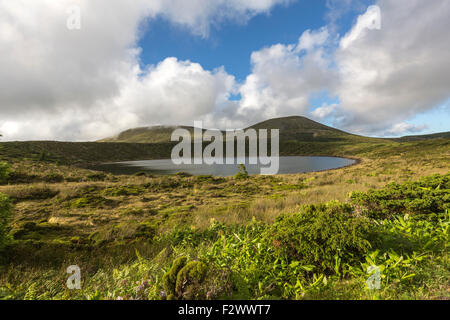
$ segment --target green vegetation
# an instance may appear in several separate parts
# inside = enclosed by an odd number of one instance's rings
[[[409,182],[404,184],[392,183],[387,186],[387,188],[380,190],[371,190],[366,193],[359,192],[352,194],[352,199],[354,203],[361,205],[366,214],[373,218],[388,218],[400,214],[420,215],[431,216],[438,212],[443,212],[450,209],[450,182],[449,175],[444,176],[434,175],[422,179],[416,182]]]
[[[8,236],[8,224],[11,214],[11,206],[10,199],[4,194],[0,192],[0,253],[3,249],[7,242]],[[7,181],[9,174],[9,165],[6,163],[0,162],[0,183]]]
[[[176,295],[177,295],[176,290],[178,275],[185,265],[186,265],[187,259],[186,257],[181,257],[176,259],[175,259],[171,267],[167,273],[165,273],[162,279],[163,283],[163,287],[168,300],[172,300],[175,299]]]
[[[9,177],[10,168],[8,164],[4,162],[0,162],[0,183],[4,183]]]
[[[443,132],[439,133],[425,135],[411,136],[407,136],[399,138],[395,138],[392,140],[403,142],[414,141],[432,139],[438,139],[436,138],[449,139],[450,137],[450,132]]]
[[[144,173],[132,175],[115,175],[88,169],[95,162],[165,156],[169,145],[137,143],[69,143],[47,142],[1,143],[0,159],[9,163],[0,172],[0,246],[4,247],[0,254],[0,299],[359,299],[450,299],[449,223],[450,193],[450,140],[444,138],[403,142],[354,136],[307,121],[276,120],[292,139],[281,142],[281,153],[285,155],[326,155],[354,157],[360,160],[356,165],[335,170],[287,175],[267,176],[247,175],[244,166],[235,177],[192,176],[184,173],[165,176],[154,176]],[[68,290],[65,285],[68,276],[66,267],[79,264],[82,274],[82,290]],[[311,133],[319,138],[311,143]],[[379,283],[380,289],[371,288]]]
[[[187,257],[180,257],[174,261],[170,269],[162,278],[163,288],[165,290],[161,297],[166,297],[167,300],[182,299],[206,299],[205,295],[201,293],[201,289],[199,288],[206,276],[207,268],[203,262],[195,261],[187,262]]]
[[[273,239],[273,243],[277,256],[283,257],[288,260],[298,261],[301,265],[314,265],[316,270],[323,272],[329,272],[336,271],[333,266],[336,259],[348,263],[356,261],[367,251],[370,246],[368,240],[369,222],[367,218],[354,216],[352,205],[331,202],[326,204],[310,205],[304,206],[298,214],[279,217],[268,231],[269,239]]]
[[[354,299],[389,298],[448,298],[448,279],[450,275],[449,254],[449,236],[450,218],[448,210],[436,212],[433,220],[421,215],[414,216],[397,214],[385,219],[374,219],[360,212],[357,206],[347,203],[331,202],[326,204],[306,205],[299,208],[296,212],[283,214],[273,223],[265,223],[254,220],[246,225],[228,225],[214,222],[204,230],[177,230],[157,236],[152,242],[156,251],[152,258],[143,258],[138,249],[135,261],[125,263],[107,271],[105,265],[90,274],[86,274],[82,291],[71,291],[61,286],[55,286],[51,279],[56,282],[64,275],[52,268],[41,276],[32,274],[28,284],[10,285],[15,276],[12,269],[6,269],[7,286],[2,286],[3,298],[66,299],[71,298],[110,299],[198,299],[225,298],[248,299],[313,299],[318,298],[335,299],[350,298]],[[430,188],[437,179],[444,180],[450,178],[448,174],[422,179],[418,184],[404,183],[399,185],[399,189],[410,190],[412,185]],[[371,289],[368,285],[371,270],[379,270],[380,289]],[[364,209],[371,208],[378,200],[365,202]],[[29,225],[25,227],[35,231],[45,226]],[[391,187],[387,187],[379,192],[386,192]],[[435,208],[432,204],[427,210]]]
[[[8,237],[8,224],[11,214],[11,204],[9,198],[5,195],[1,193],[0,194],[0,253],[4,247],[7,243]]]
[[[238,172],[235,176],[236,179],[247,179],[249,175],[244,164],[239,164],[238,167]]]

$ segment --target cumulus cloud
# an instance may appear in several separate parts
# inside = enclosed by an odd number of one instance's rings
[[[151,0],[154,4],[154,9],[173,23],[183,26],[187,26],[195,33],[205,37],[209,34],[211,25],[215,25],[225,20],[233,20],[237,22],[244,23],[257,14],[266,13],[275,5],[280,4],[287,4],[293,0],[248,0],[244,1],[240,0],[192,0],[188,1],[184,0]]]
[[[329,67],[329,60],[325,51],[321,46],[328,39],[328,30],[324,28],[315,32],[305,31],[299,39],[298,43],[289,45],[277,44],[252,53],[251,58],[252,72],[240,88],[241,99],[240,107],[237,111],[238,116],[254,121],[277,117],[291,115],[305,114],[309,106],[309,100],[312,95],[330,86],[333,78],[333,72]]]
[[[381,0],[376,3],[380,7],[382,17],[381,29],[367,27],[374,19],[378,19],[377,10],[369,8],[366,13],[359,17],[358,21],[352,29],[341,41],[340,46],[335,55],[339,76],[338,86],[335,91],[341,102],[341,112],[346,116],[337,124],[355,132],[381,134],[396,124],[444,103],[450,96],[450,32],[450,2],[443,0],[430,1],[410,0],[393,1]]]
[[[234,78],[221,69],[206,71],[200,65],[187,61],[179,61],[175,58],[169,58],[154,66],[141,70],[139,58],[140,52],[137,43],[148,19],[162,17],[173,23],[190,29],[195,34],[207,36],[210,26],[226,19],[231,19],[244,22],[256,14],[268,12],[274,5],[285,3],[289,0],[253,0],[244,2],[232,0],[135,0],[131,1],[89,0],[15,0],[0,2],[0,89],[0,128],[6,139],[93,139],[100,138],[131,126],[167,121],[175,123],[181,119],[187,120],[211,112],[226,100],[228,95],[233,92]],[[77,4],[81,10],[81,30],[69,30],[66,26],[69,15],[67,9]]]
[[[118,84],[120,89],[117,95],[109,99],[99,99],[87,108],[79,107],[69,108],[55,112],[26,112],[22,116],[16,115],[13,121],[7,121],[0,125],[0,131],[5,132],[17,139],[25,139],[30,136],[42,139],[51,139],[55,136],[62,140],[81,140],[102,138],[132,127],[143,126],[150,124],[192,124],[193,120],[201,118],[213,112],[213,108],[226,104],[230,93],[234,91],[235,82],[233,77],[229,75],[221,68],[211,71],[204,70],[199,64],[188,61],[179,61],[175,58],[168,58],[155,66],[151,66],[144,70],[140,70],[137,66],[134,74],[120,80]]]
[[[375,6],[370,6],[364,14],[359,16],[356,24],[350,32],[344,37],[342,39],[340,43],[342,49],[347,49],[354,42],[362,38],[366,35],[369,30],[381,30],[381,11],[379,6],[373,5]]]
[[[156,66],[152,66],[145,70],[142,75],[133,77],[130,81],[123,85],[121,94],[113,102],[119,110],[121,106],[128,106],[124,111],[138,117],[135,121],[143,124],[147,121],[162,123],[169,121],[173,123],[187,122],[204,116],[214,111],[214,108],[226,104],[231,93],[235,91],[235,79],[222,68],[211,71],[204,70],[200,64],[184,61],[179,61],[175,58],[167,58]]]
[[[343,19],[343,17],[356,14],[359,14],[367,9],[368,3],[374,2],[370,0],[326,0],[326,6],[328,10],[325,17],[328,22],[328,28],[331,33],[339,33],[340,27],[338,22]]]
[[[321,46],[325,44],[329,38],[330,35],[327,28],[325,27],[324,27],[316,31],[307,30],[303,33],[299,39],[299,41],[295,51],[299,52],[303,50],[309,50],[314,49],[319,46]]]
[[[397,1],[379,0],[358,17],[354,26],[341,38],[334,52],[329,52],[335,42],[335,35],[327,28],[304,32],[297,44],[286,45],[278,44],[253,53],[251,61],[254,69],[240,89],[242,99],[237,114],[247,119],[256,120],[294,114],[307,114],[312,93],[324,90],[339,100],[339,104],[323,105],[308,115],[319,121],[331,119],[335,126],[356,133],[370,135],[398,135],[419,132],[427,127],[410,125],[405,121],[445,103],[450,97],[450,32],[450,2],[443,0],[430,2],[402,0]],[[347,1],[348,5],[358,1]]]
[[[399,136],[414,133],[418,133],[428,128],[428,126],[424,124],[418,125],[414,125],[406,122],[402,122],[394,125],[389,129],[386,131],[386,135],[389,136]]]
[[[335,111],[338,106],[337,104],[330,104],[332,105],[323,104],[322,106],[317,108],[309,114],[313,117],[311,118],[313,118],[319,121],[322,121],[331,116]]]

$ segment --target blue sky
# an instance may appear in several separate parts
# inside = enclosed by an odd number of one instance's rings
[[[114,135],[129,128],[156,125],[192,124],[201,119],[205,126],[226,129],[239,128],[275,117],[301,115],[352,133],[373,136],[393,136],[450,131],[450,0],[423,1],[419,0],[180,0],[65,0],[51,1],[16,0],[0,2],[0,21],[5,32],[0,32],[0,70],[11,70],[0,74],[0,85],[3,93],[0,97],[0,130],[4,140],[94,140]],[[69,28],[67,23],[74,20],[80,22],[78,28]],[[67,11],[78,3],[78,13]]]
[[[326,24],[326,16],[327,9],[325,0],[315,0],[313,1],[298,1],[288,5],[277,6],[269,13],[256,16],[246,23],[236,23],[230,20],[212,29],[210,35],[206,38],[192,34],[189,29],[174,25],[168,21],[160,18],[150,22],[145,35],[140,41],[139,45],[144,50],[141,56],[143,64],[155,64],[171,56],[176,57],[181,60],[189,60],[200,63],[206,69],[211,70],[221,66],[225,66],[226,71],[235,76],[237,80],[243,81],[251,71],[250,56],[252,52],[277,43],[295,43],[306,29],[317,29]]]
[[[141,57],[141,66],[157,64],[168,57],[176,57],[180,60],[188,60],[199,63],[207,70],[212,70],[218,67],[224,66],[226,72],[234,76],[239,83],[243,83],[248,75],[252,72],[251,68],[250,57],[253,52],[278,43],[287,44],[295,43],[303,32],[307,30],[315,30],[332,23],[337,37],[341,37],[351,30],[360,14],[364,13],[368,6],[374,4],[374,0],[359,1],[351,7],[341,8],[336,19],[331,22],[330,14],[335,13],[327,0],[306,0],[302,1],[294,1],[287,5],[279,5],[266,14],[257,15],[245,23],[237,23],[230,21],[212,27],[208,36],[204,37],[194,34],[188,29],[161,18],[150,21],[146,26],[145,33],[138,43],[143,50]],[[419,133],[430,133],[449,130],[448,121],[449,115],[448,102],[428,112],[418,114],[410,118],[410,124],[422,128]],[[310,112],[323,105],[338,104],[340,98],[331,96],[326,90],[312,95],[309,100],[311,105],[307,108]],[[329,125],[333,125],[333,119],[329,117],[320,120]],[[232,96],[229,100],[237,100],[242,99],[240,95]],[[386,134],[391,137],[397,134]],[[339,7],[338,3],[335,8]]]

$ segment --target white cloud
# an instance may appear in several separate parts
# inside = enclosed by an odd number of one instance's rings
[[[189,27],[195,33],[204,36],[209,35],[210,26],[221,22],[224,20],[233,20],[241,23],[245,23],[252,17],[258,14],[264,13],[268,13],[273,6],[279,4],[287,4],[293,0],[245,0],[247,1],[238,0],[149,0],[154,3],[153,8],[173,23]]]
[[[323,45],[326,43],[329,38],[330,35],[327,28],[325,27],[324,27],[316,31],[307,30],[303,33],[299,39],[299,42],[296,48],[296,51],[299,52],[302,50],[310,50]]]
[[[363,12],[367,9],[367,4],[370,0],[326,0],[326,6],[328,10],[325,16],[328,22],[328,29],[333,33],[338,33],[340,28],[339,22],[343,17],[356,14]]]
[[[321,121],[332,115],[337,110],[335,109],[339,106],[336,104],[330,104],[332,105],[323,104],[321,107],[317,108],[309,114],[313,117],[311,118]]]
[[[108,99],[100,99],[85,109],[78,106],[50,113],[27,112],[21,117],[16,114],[15,121],[7,121],[0,126],[0,131],[7,133],[4,137],[12,136],[16,139],[25,139],[30,136],[40,139],[51,139],[55,137],[62,140],[75,138],[79,140],[103,138],[123,130],[133,127],[151,124],[190,124],[193,120],[198,119],[213,112],[214,108],[227,102],[230,92],[233,92],[235,84],[234,78],[226,73],[222,67],[212,72],[205,70],[198,64],[187,61],[179,61],[175,58],[167,58],[156,66],[152,66],[143,71],[136,67],[135,73],[123,78],[118,82],[120,91],[115,97]]]
[[[373,6],[369,6],[366,12],[359,16],[356,24],[353,28],[346,36],[342,38],[340,44],[343,49],[347,48],[355,41],[365,36],[369,30],[381,30],[381,11],[379,6],[375,5]]]
[[[197,64],[170,58],[146,70],[140,70],[140,50],[137,45],[146,20],[160,16],[199,35],[207,36],[210,26],[228,19],[244,22],[256,14],[267,13],[274,5],[289,2],[285,0],[254,0],[243,2],[235,0],[135,0],[131,2],[126,0],[1,0],[0,5],[0,85],[2,92],[0,99],[0,129],[6,139],[92,139],[107,136],[127,127],[164,121],[174,123],[210,113],[221,106],[234,89],[234,79],[222,69],[207,71]],[[81,30],[71,30],[67,28],[68,8],[78,4],[81,9]]]
[[[450,21],[450,2],[445,0],[426,1],[416,0],[399,0],[393,1],[381,0],[376,3],[381,8],[382,26],[380,30],[364,28],[375,13],[370,10],[358,19],[358,22],[341,42],[341,47],[336,53],[336,62],[340,75],[338,87],[335,91],[341,102],[341,112],[345,117],[337,124],[355,132],[381,134],[395,124],[411,118],[415,115],[431,109],[446,101],[450,96]]]
[[[329,68],[329,61],[325,52],[320,46],[327,40],[328,32],[325,28],[315,32],[305,31],[296,45],[287,45],[277,44],[252,53],[251,57],[252,71],[240,89],[242,98],[238,112],[240,116],[253,122],[270,118],[291,115],[305,114],[309,106],[309,100],[312,95],[330,86],[333,78],[332,73]]]
[[[386,135],[389,136],[400,136],[413,133],[419,133],[423,131],[428,128],[428,126],[424,124],[418,125],[414,125],[409,123],[403,122],[394,125],[389,129],[386,131]]]

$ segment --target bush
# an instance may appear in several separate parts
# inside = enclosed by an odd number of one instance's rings
[[[52,183],[60,183],[64,181],[64,176],[63,176],[60,174],[53,173],[48,175],[47,175],[43,177],[43,179],[45,182]]]
[[[8,174],[8,178],[7,179],[9,184],[25,184],[42,181],[38,175],[34,174],[30,174],[23,172],[15,171],[13,171]]]
[[[248,172],[244,164],[239,164],[238,166],[239,172],[233,177],[236,179],[240,180],[244,180],[248,178],[249,176]]]
[[[413,216],[432,216],[435,214],[442,213],[446,210],[450,209],[450,174],[442,175],[438,174],[423,178],[416,182],[406,182],[402,184],[392,183],[380,190],[370,190],[366,193],[360,192],[351,193],[351,201],[356,204],[363,213],[371,218],[378,219],[389,219],[396,215],[400,215],[409,214]]]
[[[103,173],[92,173],[94,174],[90,174],[86,177],[88,181],[104,181],[107,177],[107,175]]]
[[[299,213],[292,215],[286,215],[279,217],[273,225],[267,230],[267,238],[271,240],[276,253],[290,261],[298,261],[304,265],[314,265],[316,270],[337,272],[336,267],[337,261],[349,263],[360,257],[370,248],[369,237],[369,222],[366,218],[355,216],[351,205],[334,202],[330,203],[304,206]]]
[[[156,231],[156,226],[151,224],[152,223],[140,223],[138,227],[137,225],[136,231],[134,235],[134,237],[140,237],[151,238],[155,237],[157,230]]]
[[[142,176],[147,176],[147,172],[145,171],[139,171],[135,173],[134,172],[134,176],[139,176],[137,177]]]
[[[208,228],[204,230],[197,230],[187,226],[181,227],[182,226],[177,226],[169,233],[164,236],[164,240],[169,242],[172,246],[182,246],[186,247],[191,246],[199,246],[203,243],[208,242],[213,242],[218,240],[219,234],[223,232],[226,228],[225,225],[215,222]]]
[[[7,242],[8,237],[7,236],[7,224],[8,224],[11,213],[11,207],[12,209],[11,203],[8,197],[0,192],[0,251],[4,247]]]
[[[103,192],[104,195],[109,196],[115,197],[122,196],[134,196],[139,195],[145,192],[144,188],[140,186],[134,185],[129,185],[125,186],[113,187],[106,188]]]
[[[192,174],[185,172],[177,172],[175,175],[182,178],[192,177]]]
[[[5,183],[7,181],[10,170],[10,168],[8,164],[4,162],[0,162],[0,183]]]
[[[43,236],[47,236],[51,233],[56,231],[60,231],[64,228],[56,224],[51,224],[47,222],[43,222],[39,223],[28,221],[30,222],[20,223],[15,225],[11,232],[12,236],[15,240],[23,239],[27,239],[40,238]]]
[[[67,206],[72,209],[83,208],[87,207],[96,208],[100,208],[106,206],[111,206],[115,203],[113,200],[107,199],[101,196],[95,195],[87,195],[84,197],[82,197],[74,199],[70,201],[69,201]]]
[[[369,240],[373,237],[369,218],[355,215],[352,205],[335,202],[331,202],[326,204],[311,205],[302,207],[298,213],[280,216],[272,226],[254,221],[247,226],[234,227],[223,231],[222,235],[210,248],[205,254],[205,258],[213,269],[225,269],[231,271],[231,299],[245,299],[298,298],[308,290],[314,290],[326,282],[326,278],[341,277],[346,273],[348,265],[353,264],[359,265],[361,260],[371,247]]]

